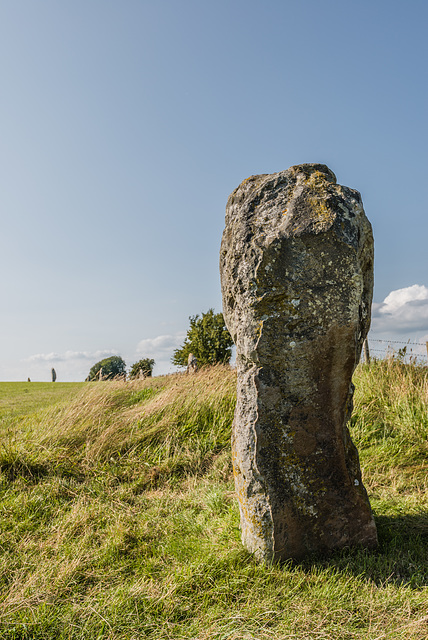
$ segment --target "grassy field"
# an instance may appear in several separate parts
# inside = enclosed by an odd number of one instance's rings
[[[0,382],[0,418],[4,420],[8,417],[16,418],[17,416],[32,413],[38,409],[46,407],[50,404],[54,404],[62,400],[70,399],[85,383],[63,383],[15,382]]]
[[[375,552],[349,549],[325,558],[309,558],[302,564],[259,565],[242,549],[230,461],[230,430],[235,401],[235,379],[233,371],[218,366],[193,376],[174,375],[133,382],[101,382],[79,385],[4,383],[0,386],[1,470],[0,561],[0,638],[7,640],[183,639],[204,640],[269,640],[308,639],[427,640],[428,634],[428,370],[392,362],[358,368],[355,378],[357,388],[351,430],[360,453],[364,479],[377,521],[380,545]]]

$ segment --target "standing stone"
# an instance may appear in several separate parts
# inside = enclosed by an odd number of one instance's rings
[[[352,410],[353,385],[351,381],[370,322],[373,281],[373,242],[371,226],[364,212],[360,195],[357,191],[336,184],[336,177],[324,164],[303,164],[275,174],[250,176],[228,198],[220,261],[224,318],[237,348],[237,402],[233,427],[232,448],[235,482],[240,508],[243,543],[259,558],[268,560],[303,557],[306,553],[323,552],[352,545],[377,546],[377,534],[366,491],[362,483],[358,455],[346,425]]]
[[[188,359],[187,372],[188,374],[195,373],[198,371],[198,366],[197,359],[195,355],[191,353],[189,353]]]
[[[57,377],[56,372],[54,368],[51,369],[52,382],[55,382]]]

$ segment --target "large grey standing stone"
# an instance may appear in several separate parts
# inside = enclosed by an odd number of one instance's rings
[[[253,176],[244,181],[229,197],[220,260],[224,318],[237,348],[237,402],[233,429],[232,448],[235,483],[240,508],[243,543],[260,559],[301,558],[304,554],[356,545],[371,547],[377,545],[377,534],[366,491],[362,483],[358,454],[346,426],[352,410],[353,385],[351,381],[370,322],[373,281],[373,242],[371,226],[364,212],[360,195],[357,191],[336,184],[336,176],[323,164],[303,164],[276,174]]]

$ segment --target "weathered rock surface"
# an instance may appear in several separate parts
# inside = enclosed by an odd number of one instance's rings
[[[234,473],[241,514],[242,539],[247,548],[262,559],[299,558],[309,553],[356,545],[371,547],[377,545],[377,534],[366,491],[362,483],[358,455],[346,425],[352,410],[353,387],[351,377],[360,357],[362,343],[369,329],[373,281],[373,242],[371,226],[364,213],[360,195],[357,191],[336,184],[336,177],[325,165],[303,164],[276,174],[253,176],[244,181],[229,197],[220,260],[224,318],[237,348],[238,391],[232,441]]]
[[[188,357],[188,361],[187,370],[186,372],[189,374],[198,372],[198,365],[196,356],[194,354],[190,353]]]

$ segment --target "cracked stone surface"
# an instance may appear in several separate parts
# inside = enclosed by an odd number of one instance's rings
[[[373,547],[377,545],[377,534],[366,491],[362,482],[357,450],[351,440],[347,426],[352,409],[353,386],[351,381],[370,322],[373,281],[373,240],[371,226],[364,212],[360,194],[354,190],[337,184],[335,176],[324,164],[303,164],[275,174],[250,176],[229,197],[220,256],[220,264],[224,317],[237,349],[237,403],[233,427],[232,448],[235,483],[240,509],[243,544],[260,559],[271,560],[302,557],[309,553],[322,552],[354,545]]]

